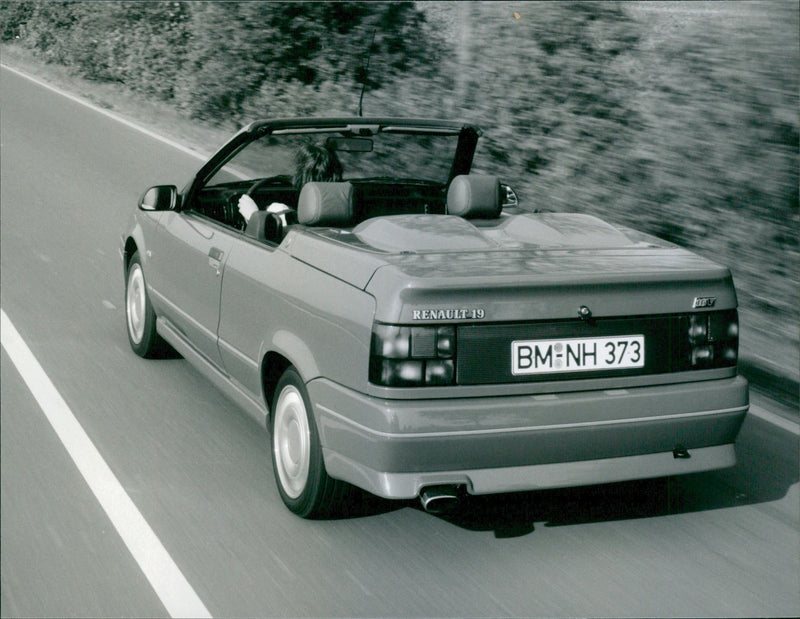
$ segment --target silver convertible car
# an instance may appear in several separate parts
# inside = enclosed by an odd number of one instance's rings
[[[181,190],[169,184],[145,191],[121,239],[128,339],[141,357],[156,357],[173,348],[270,431],[275,480],[286,507],[303,518],[331,515],[343,507],[353,485],[384,498],[421,498],[424,508],[436,512],[462,496],[604,483],[705,471],[735,464],[734,442],[748,408],[748,383],[737,375],[738,326],[736,293],[728,269],[662,240],[582,214],[534,211],[511,187],[481,170],[478,127],[437,120],[356,117],[257,121],[233,136]]]

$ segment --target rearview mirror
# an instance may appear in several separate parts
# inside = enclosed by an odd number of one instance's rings
[[[160,211],[171,210],[176,207],[178,194],[176,186],[170,185],[162,185],[149,188],[143,195],[138,202],[138,206],[140,210],[149,211]]]
[[[329,137],[325,144],[327,149],[331,151],[356,152],[372,152],[373,148],[373,140],[366,138],[356,138],[334,137]]]

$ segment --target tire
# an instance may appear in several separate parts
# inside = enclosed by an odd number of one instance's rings
[[[149,299],[140,258],[137,250],[132,256],[127,269],[125,295],[125,305],[127,332],[130,345],[135,353],[144,358],[153,358],[162,356],[170,347],[156,331],[156,316]]]
[[[347,484],[329,477],[324,466],[321,443],[304,383],[295,369],[291,366],[283,374],[277,384],[273,409],[271,416],[272,454],[273,467],[277,488],[284,503],[289,510],[302,518],[319,518],[338,514]]]

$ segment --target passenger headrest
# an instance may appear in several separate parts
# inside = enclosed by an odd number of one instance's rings
[[[502,208],[500,198],[500,186],[498,177],[474,174],[455,176],[450,185],[447,195],[447,214],[457,215],[466,218],[498,218]]]
[[[353,185],[348,182],[308,182],[302,188],[298,203],[298,221],[302,224],[312,226],[335,226],[348,227],[353,225],[354,216],[353,197]]]

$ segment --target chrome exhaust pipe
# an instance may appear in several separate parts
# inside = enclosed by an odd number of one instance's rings
[[[459,498],[458,487],[453,485],[442,485],[440,486],[431,486],[422,489],[419,496],[423,509],[427,512],[433,514],[442,514],[454,508],[459,502]]]

